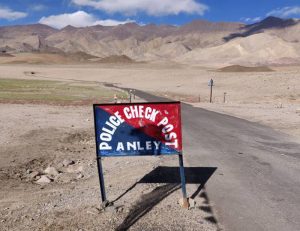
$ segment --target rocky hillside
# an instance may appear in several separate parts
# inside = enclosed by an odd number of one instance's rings
[[[300,21],[293,19],[284,19],[269,17],[260,22],[249,25],[239,23],[213,22],[198,20],[179,27],[167,25],[158,25],[150,24],[143,26],[132,23],[110,27],[97,25],[89,27],[79,28],[68,26],[60,30],[54,29],[48,26],[39,24],[33,25],[0,27],[0,52],[7,54],[30,52],[56,53],[64,55],[75,54],[87,54],[87,56],[103,58],[121,56],[126,56],[132,60],[139,61],[171,61],[194,64],[210,64],[214,63],[264,65],[271,64],[291,64],[300,63]]]

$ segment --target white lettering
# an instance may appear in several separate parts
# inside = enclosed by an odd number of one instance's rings
[[[151,121],[155,122],[156,116],[159,112],[158,110],[153,109],[150,119]]]
[[[169,146],[174,146],[176,149],[178,146],[178,140],[177,139],[173,142],[166,142],[165,144]]]
[[[124,122],[124,119],[120,116],[118,111],[113,114],[116,116],[116,119],[117,117],[120,122],[120,124]]]
[[[101,133],[100,135],[100,139],[103,141],[109,142],[110,140],[111,142],[112,136],[113,135],[106,133]]]
[[[151,141],[146,141],[146,150],[151,150],[152,148]]]
[[[158,150],[161,143],[160,141],[153,141],[154,145],[155,145],[155,149],[157,149]]]
[[[134,106],[130,106],[130,107],[132,118],[137,118],[138,116],[138,106],[136,105]]]
[[[119,150],[124,151],[124,146],[122,142],[118,142],[117,148],[116,151],[121,151]]]
[[[123,110],[124,113],[127,119],[131,119],[132,118],[129,112],[130,112],[130,109],[127,107],[126,106]]]
[[[113,148],[107,144],[109,143],[103,142],[101,144],[100,142],[99,149],[102,150],[110,150]]]
[[[151,114],[150,114],[152,109],[149,107],[148,106],[145,110],[145,117],[146,119],[150,119],[151,118]]]
[[[139,151],[145,150],[144,149],[144,147],[141,147],[141,145],[139,141],[137,143],[137,147]]]
[[[167,134],[165,136],[165,140],[169,141],[173,139],[176,139],[177,138],[177,134],[175,132],[171,132],[173,133]]]
[[[136,142],[131,142],[133,143],[127,142],[127,150],[129,151],[131,149],[136,150],[137,149],[136,144]]]
[[[139,118],[143,118],[144,116],[144,108],[143,110],[144,106],[139,106]]]
[[[169,124],[165,126],[162,130],[163,133],[168,133],[172,131],[174,127],[173,125]]]
[[[168,119],[169,118],[165,117],[157,124],[157,126],[166,125],[168,123]]]

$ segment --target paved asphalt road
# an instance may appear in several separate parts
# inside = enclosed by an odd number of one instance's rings
[[[191,166],[202,167],[216,167],[217,169],[205,185],[207,194],[213,205],[213,209],[217,216],[218,223],[227,231],[259,231],[263,230],[274,231],[300,231],[300,144],[291,142],[287,136],[262,125],[233,117],[182,104],[182,117],[185,161]],[[162,101],[162,99],[137,90],[135,94],[148,101]]]

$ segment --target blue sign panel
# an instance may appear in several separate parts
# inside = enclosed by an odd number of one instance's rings
[[[95,129],[97,152],[97,156],[126,156],[149,155],[161,155],[182,154],[182,148],[180,108],[180,102],[168,102],[166,103],[145,103],[123,104],[95,104],[94,109]]]

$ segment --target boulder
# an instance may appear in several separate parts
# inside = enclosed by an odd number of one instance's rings
[[[64,165],[62,166],[68,167],[69,165],[73,165],[75,162],[73,160],[66,159],[64,160],[63,160],[62,164]]]
[[[53,176],[56,176],[60,173],[55,169],[57,168],[51,167],[47,167],[44,171],[45,174]]]
[[[39,172],[38,171],[35,171],[31,172],[29,175],[28,173],[28,177],[32,179],[37,177],[39,174]]]
[[[47,184],[51,183],[51,181],[46,175],[42,175],[40,179],[35,182],[38,184]]]

